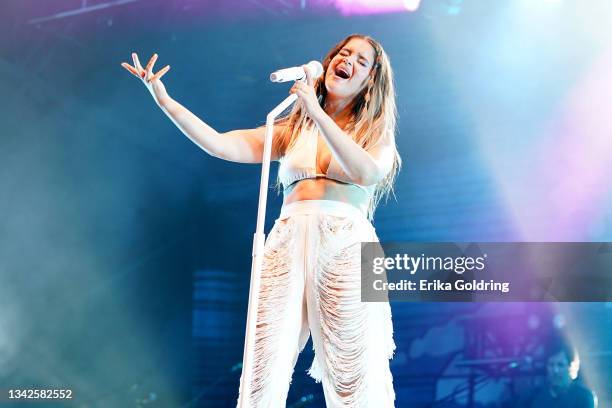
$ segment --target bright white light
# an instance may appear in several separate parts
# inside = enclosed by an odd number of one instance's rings
[[[407,10],[412,12],[417,10],[420,4],[420,1],[422,0],[404,0],[403,2],[406,9]]]

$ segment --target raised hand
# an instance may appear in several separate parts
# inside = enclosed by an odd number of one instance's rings
[[[132,53],[133,66],[125,62],[121,63],[121,66],[140,79],[145,85],[155,100],[157,104],[161,106],[168,95],[164,86],[160,79],[170,68],[169,64],[153,75],[153,67],[158,58],[158,54],[154,54],[149,61],[144,69],[142,67],[136,53]]]

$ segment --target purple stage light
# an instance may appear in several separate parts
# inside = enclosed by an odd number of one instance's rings
[[[336,0],[336,8],[344,15],[362,15],[408,11],[413,12],[417,10],[420,4],[420,0]]]

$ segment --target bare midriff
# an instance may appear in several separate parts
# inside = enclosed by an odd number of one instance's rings
[[[345,183],[322,177],[299,180],[288,186],[284,190],[284,196],[283,205],[298,201],[311,200],[328,200],[344,202],[354,206],[361,210],[365,213],[367,211],[369,196],[364,190],[354,185]]]

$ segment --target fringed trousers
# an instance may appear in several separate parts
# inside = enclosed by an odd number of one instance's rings
[[[289,386],[298,355],[312,334],[315,358],[308,372],[317,382],[322,382],[327,407],[363,407],[382,408],[393,407],[395,397],[389,363],[395,348],[389,303],[361,303],[360,242],[378,240],[373,226],[357,208],[349,204],[328,200],[310,200],[295,202],[284,206],[265,242],[255,339],[255,356],[253,365],[250,402],[252,407],[270,408],[285,407]]]

